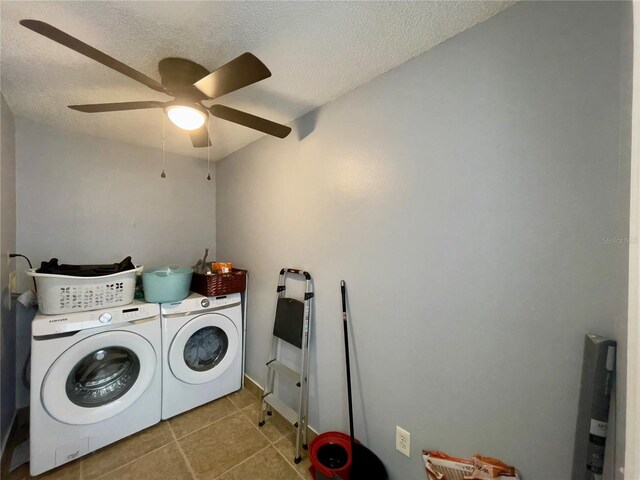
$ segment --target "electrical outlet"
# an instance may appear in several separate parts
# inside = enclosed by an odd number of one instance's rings
[[[402,428],[396,425],[396,449],[408,457],[410,457],[410,433]]]

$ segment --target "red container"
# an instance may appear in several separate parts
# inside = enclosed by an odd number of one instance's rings
[[[343,480],[349,480],[352,457],[351,452],[350,436],[340,432],[327,432],[317,436],[312,440],[309,446],[309,457],[312,465],[309,470],[314,480],[334,479],[334,474]]]

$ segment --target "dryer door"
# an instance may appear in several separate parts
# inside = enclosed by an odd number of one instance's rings
[[[57,358],[48,371],[43,381],[41,392],[41,399],[45,409],[53,418],[64,423],[78,425],[95,423],[113,417],[130,407],[145,391],[151,383],[156,372],[157,359],[155,350],[145,338],[133,332],[113,330],[90,336],[73,345]]]
[[[238,354],[240,343],[240,335],[234,323],[227,317],[218,313],[209,313],[195,317],[184,325],[176,334],[171,343],[168,354],[168,360],[170,368],[175,377],[184,382],[191,384],[200,384],[210,382],[226,371],[231,365]]]

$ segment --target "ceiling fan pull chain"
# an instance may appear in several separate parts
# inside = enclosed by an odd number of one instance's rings
[[[165,115],[163,110],[162,113],[162,167],[161,178],[166,178],[165,169],[164,171],[165,163]]]
[[[211,142],[212,141],[208,140],[207,150],[208,164],[208,171],[207,180],[211,181],[210,168],[210,152]],[[209,120],[210,116],[207,114],[207,120],[206,125],[207,133],[210,137],[209,128]]]

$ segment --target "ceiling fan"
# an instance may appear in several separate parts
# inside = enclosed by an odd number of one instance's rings
[[[209,147],[211,143],[205,123],[210,113],[216,117],[260,131],[279,138],[284,138],[290,133],[291,128],[251,114],[218,104],[207,107],[201,102],[211,100],[262,80],[271,76],[269,69],[254,55],[247,52],[211,72],[195,62],[186,59],[173,57],[162,59],[158,65],[161,81],[159,82],[87,44],[44,22],[25,18],[20,24],[50,39],[90,58],[135,80],[154,90],[175,97],[170,101],[141,101],[77,105],[68,105],[71,109],[88,113],[95,113],[158,108],[163,108],[170,120],[179,127],[190,131],[191,140],[194,147]]]

